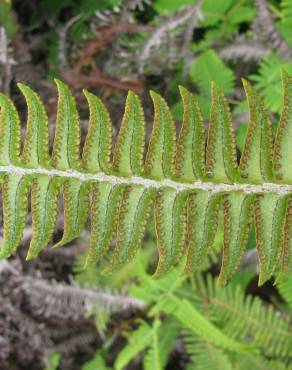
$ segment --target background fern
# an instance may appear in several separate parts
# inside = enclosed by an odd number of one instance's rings
[[[280,72],[279,72],[281,68],[285,68],[290,74],[292,71],[292,62],[288,62],[282,59],[276,54],[271,54],[271,55],[264,57],[259,66],[259,74],[253,75],[250,76],[251,80],[255,81],[258,88],[261,92],[266,103],[268,108],[273,112],[280,113],[282,108],[282,103],[283,99]]]

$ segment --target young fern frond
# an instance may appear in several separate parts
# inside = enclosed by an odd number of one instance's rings
[[[286,276],[285,277],[285,278],[278,282],[277,281],[277,286],[276,286],[279,293],[287,304],[288,304],[289,309],[292,309],[292,276],[290,275]]]
[[[140,319],[138,328],[134,331],[125,333],[128,338],[129,342],[120,352],[115,362],[115,369],[120,370],[125,369],[129,362],[140,352],[144,352],[143,367],[144,370],[161,370],[165,369],[167,362],[169,353],[171,350],[176,340],[179,333],[179,328],[178,323],[171,318],[166,319],[162,322],[156,318],[151,326],[144,321]],[[167,329],[168,335],[164,335]]]
[[[159,94],[151,92],[154,108],[154,124],[145,162],[143,158],[145,139],[144,113],[138,96],[132,92],[128,94],[125,111],[112,159],[111,122],[108,111],[99,98],[84,90],[89,107],[90,116],[88,133],[81,156],[79,118],[74,98],[66,84],[56,80],[59,95],[56,127],[52,157],[49,156],[49,142],[48,119],[43,105],[37,94],[24,84],[18,84],[28,104],[27,130],[23,152],[21,153],[21,125],[15,106],[6,96],[0,94],[0,175],[2,191],[4,222],[3,243],[0,253],[1,258],[8,258],[20,244],[26,221],[28,198],[31,193],[33,233],[27,258],[36,257],[52,237],[56,220],[58,194],[62,193],[64,205],[64,230],[62,238],[55,246],[61,246],[79,236],[90,214],[91,233],[86,264],[95,263],[107,252],[108,269],[118,268],[132,259],[140,245],[143,238],[150,209],[154,209],[159,259],[156,275],[167,272],[180,261],[183,255],[187,254],[186,271],[190,272],[199,268],[213,243],[217,228],[219,212],[223,210],[224,224],[223,258],[220,279],[221,283],[226,283],[236,271],[245,249],[251,225],[254,219],[260,263],[260,285],[270,278],[281,261],[283,271],[292,270],[292,155],[292,79],[283,72],[284,106],[274,145],[269,117],[262,99],[250,84],[244,80],[244,86],[249,104],[250,120],[245,144],[239,165],[236,157],[235,140],[228,103],[219,86],[212,84],[211,94],[212,98],[208,137],[206,143],[202,116],[196,97],[185,89],[180,87],[184,108],[183,123],[178,140],[173,119],[168,105]],[[115,234],[117,238],[116,246],[111,252],[108,247]]]
[[[269,357],[280,357],[291,356],[292,352],[292,337],[289,316],[279,316],[276,309],[271,305],[264,306],[258,297],[246,296],[240,286],[231,284],[224,288],[217,285],[210,275],[208,275],[206,281],[198,273],[195,280],[196,291],[201,299],[198,304],[200,311],[205,312],[213,324],[219,326],[224,334],[228,337],[239,342],[244,341],[248,338],[250,345],[254,345],[259,349],[261,353]]]
[[[199,337],[190,331],[184,335],[184,340],[186,351],[190,358],[190,360],[186,368],[188,370],[214,370],[219,369],[232,370],[232,365],[227,355],[223,351],[222,349],[218,348],[211,343],[204,341]],[[249,354],[245,353],[244,355],[246,356]]]
[[[191,361],[187,365],[186,370],[217,370],[219,369],[230,370],[234,369],[239,370],[244,370],[250,368],[254,370],[275,370],[273,369],[282,370],[291,370],[291,365],[287,365],[284,361],[278,360],[270,360],[261,355],[247,352],[243,354],[241,353],[231,354],[215,346],[211,342],[204,341],[192,332],[187,332],[184,336],[185,347]]]

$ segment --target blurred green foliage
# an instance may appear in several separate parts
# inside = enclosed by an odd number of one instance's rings
[[[258,73],[250,76],[251,80],[256,82],[256,85],[259,90],[264,98],[266,104],[269,109],[273,112],[280,114],[282,109],[283,93],[281,78],[281,69],[284,69],[288,74],[292,75],[292,62],[288,62],[284,60],[278,55],[272,52],[270,55],[263,58],[259,65]]]
[[[0,26],[4,27],[9,38],[13,36],[17,30],[18,27],[14,13],[12,11],[11,6],[11,2],[9,1],[1,0],[0,3]]]
[[[165,16],[179,10],[182,6],[187,5],[191,5],[195,2],[192,0],[158,0],[154,2],[153,7],[157,13],[158,13]]]
[[[60,354],[57,352],[52,352],[49,356],[47,360],[47,364],[44,370],[57,370],[60,364]]]
[[[58,1],[46,0],[41,0],[40,2],[42,7],[49,17],[58,17],[60,13],[63,9],[71,10],[73,15],[74,14],[86,13],[88,16],[92,14],[97,11],[101,11],[110,8],[119,4],[121,0],[97,0],[99,1],[93,0],[62,0]]]

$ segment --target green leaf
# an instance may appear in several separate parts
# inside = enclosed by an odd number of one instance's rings
[[[291,365],[287,365],[284,361],[282,361],[275,359],[267,359],[266,357],[252,354],[243,355],[239,354],[235,357],[236,366],[236,370],[244,370],[248,369],[259,370],[291,370]]]
[[[3,216],[4,220],[3,229],[3,240],[0,252],[0,258],[7,258],[13,253],[21,242],[23,233],[25,226],[28,207],[28,195],[31,178],[21,175],[11,174],[6,176],[5,174],[2,185],[3,209]]]
[[[189,332],[184,336],[184,340],[187,352],[190,357],[190,361],[187,365],[186,370],[222,370],[220,369],[229,370],[233,370],[232,364],[226,353],[219,348],[218,348],[208,341],[204,341],[193,333]]]
[[[49,145],[49,138],[48,117],[42,102],[37,94],[27,86],[19,83],[18,86],[25,97],[28,107],[28,113],[27,122],[26,135],[23,153],[23,163],[29,167],[35,167],[39,166],[48,167],[50,162],[48,149]]]
[[[188,193],[178,193],[173,189],[169,188],[165,188],[159,191],[157,197],[155,207],[156,235],[157,233],[157,246],[159,254],[159,259],[157,268],[155,274],[157,276],[166,272],[167,272],[177,264],[185,249],[187,228],[187,204],[186,204]]]
[[[101,353],[101,350],[98,350],[92,359],[91,359],[84,364],[82,366],[82,370],[110,370],[110,368],[106,366],[105,360],[104,359]]]
[[[214,84],[212,84],[212,101],[206,153],[206,176],[216,182],[228,183],[229,181],[234,182],[237,177],[237,164],[235,140],[230,110],[227,100],[224,96],[222,90]]]
[[[247,134],[243,151],[240,161],[239,169],[241,177],[252,183],[260,183],[264,181],[272,181],[272,167],[273,145],[272,129],[269,117],[263,102],[254,87],[251,86],[247,81],[243,80],[243,84],[245,89],[249,107],[249,121]]]
[[[117,229],[117,240],[116,245],[110,264],[112,268],[119,269],[126,263],[130,262],[132,260],[141,244],[141,242],[144,236],[146,225],[150,212],[150,207],[152,204],[156,194],[156,189],[147,188],[140,186],[132,187],[128,187],[124,190],[119,211]]]
[[[287,201],[286,215],[283,232],[283,253],[282,268],[282,272],[284,273],[288,272],[289,274],[292,270],[292,197],[290,196]]]
[[[176,176],[182,181],[192,182],[196,179],[204,179],[205,163],[204,165],[205,157],[205,131],[203,119],[198,102],[195,96],[180,85],[180,92],[182,97],[184,110],[183,117],[183,122],[179,137],[177,146],[176,165]]]
[[[106,252],[112,239],[114,231],[115,231],[118,219],[118,211],[121,199],[124,189],[124,185],[118,185],[114,186],[108,182],[101,182],[101,183],[92,185],[92,193],[90,217],[91,221],[91,232],[85,266],[95,264]]]
[[[0,165],[18,164],[20,155],[21,135],[21,126],[19,116],[15,107],[12,101],[4,95],[0,93],[0,135],[1,139],[0,144]]]
[[[271,358],[290,356],[291,353],[292,335],[289,322],[283,315],[279,316],[278,311],[272,304],[265,303],[257,297],[249,295],[238,285],[233,285],[232,282],[226,287],[222,287],[218,285],[213,277],[209,275],[204,276],[196,274],[194,281],[194,292],[198,292],[200,301],[196,305],[198,305],[201,313],[206,317],[210,319],[213,324],[219,327],[226,336],[240,342],[247,343],[258,348],[260,352]],[[254,356],[259,351],[253,351]],[[251,354],[251,352],[243,354],[246,355]]]
[[[67,7],[73,4],[73,1],[71,0],[63,0],[57,1],[45,0],[41,0],[41,5],[49,17],[57,17],[60,12],[63,8]]]
[[[274,193],[264,193],[266,194],[257,195],[255,205],[255,218],[256,232],[257,246],[259,257],[260,267],[259,286],[265,283],[275,271],[281,255],[281,249],[283,241],[283,230],[285,218],[285,213],[287,205],[287,198]],[[268,213],[270,217],[263,216]]]
[[[283,279],[276,284],[277,289],[281,296],[282,296],[289,306],[291,309],[292,307],[292,275],[288,274],[287,274]]]
[[[80,169],[80,134],[79,117],[75,101],[67,85],[56,79],[55,80],[58,90],[59,97],[58,100],[58,110],[57,115],[55,137],[54,141],[52,161],[55,168],[62,170],[75,169]]]
[[[17,31],[18,30],[18,26],[16,18],[12,9],[12,6],[10,1],[1,1],[0,6],[0,26],[3,26],[8,37],[8,38],[12,38]]]
[[[181,323],[185,328],[189,329],[198,335],[205,340],[209,341],[214,344],[222,348],[239,353],[244,352],[255,351],[255,347],[247,344],[243,344],[232,339],[226,335],[209,321],[197,310],[192,305],[188,300],[184,299],[180,299],[172,295],[167,298],[167,302],[163,308],[166,313],[174,315]]]
[[[174,122],[167,104],[163,98],[152,90],[150,93],[154,106],[154,122],[147,154],[145,164],[145,172],[147,176],[156,179],[169,178],[173,177],[175,170],[174,166],[176,146],[176,135]]]
[[[89,172],[102,172],[109,173],[110,169],[111,141],[111,128],[112,126],[109,114],[107,109],[99,98],[85,90],[83,92],[88,102],[90,114],[88,133],[85,141],[82,158],[84,168]]]
[[[216,3],[212,0],[205,0],[203,3],[202,7],[202,11],[204,15],[203,25],[206,27],[208,26],[217,25],[218,21],[223,20],[224,17],[226,13],[232,4],[232,0],[216,0]]]
[[[143,363],[143,370],[164,370],[167,364],[169,354],[179,334],[179,326],[178,322],[171,317],[167,317],[153,333],[153,337],[151,342],[149,348],[144,356]]]
[[[262,95],[265,103],[270,110],[277,113],[280,113],[282,108],[283,102],[283,92],[281,80],[281,69],[284,69],[288,74],[292,75],[292,62],[288,62],[284,60],[279,56],[272,53],[267,56],[263,58],[259,66],[259,73],[255,75],[251,75],[250,79],[256,82],[256,86]]]
[[[234,7],[230,10],[226,18],[226,21],[232,23],[230,24],[238,25],[241,23],[245,22],[249,22],[253,20],[254,16],[256,15],[256,11],[254,7],[246,5],[237,5],[240,3],[235,2],[235,3]]]
[[[242,192],[234,192],[231,194],[225,195],[223,201],[224,225],[224,237],[223,250],[222,265],[219,278],[220,283],[226,284],[227,282],[236,271],[241,261],[248,241],[249,233],[252,221],[253,211],[253,204],[255,200],[255,196],[252,194],[245,194]]]
[[[276,179],[281,182],[288,184],[288,183],[292,184],[292,160],[291,162],[292,154],[292,78],[287,76],[287,74],[283,71],[282,75],[283,79],[284,101],[284,105],[279,124],[275,141],[274,150],[274,162],[273,164],[275,172]]]
[[[245,139],[247,134],[247,131],[248,127],[246,123],[240,123],[237,128],[236,131],[236,147],[238,148],[240,152],[243,152]]]
[[[190,78],[194,83],[198,85],[202,93],[206,95],[210,95],[210,85],[212,81],[217,85],[221,87],[223,93],[231,93],[234,89],[234,83],[235,77],[233,71],[226,66],[213,49],[209,49],[198,56],[194,61],[191,66],[190,73]]]
[[[281,34],[286,40],[291,47],[292,43],[292,4],[290,0],[283,0],[280,2],[281,16],[280,20],[277,22],[277,26]]]
[[[154,332],[157,330],[161,322],[158,320],[155,321],[153,327],[152,327],[145,322],[141,320],[138,329],[133,332],[129,335],[129,340],[127,345],[121,351],[116,359],[114,366],[115,370],[120,370],[124,369],[127,364],[140,352],[146,349],[149,345],[153,339]]]
[[[177,11],[183,6],[189,5],[193,5],[194,4],[194,0],[156,0],[153,5],[154,9],[160,14],[165,16]]]
[[[53,234],[57,216],[58,194],[60,189],[61,183],[60,179],[50,177],[46,175],[42,175],[34,178],[31,193],[32,201],[31,209],[32,207],[32,222],[33,230],[32,237],[26,259],[29,260],[37,256],[42,249],[48,244]]]
[[[124,115],[119,133],[118,138],[113,157],[113,169],[124,176],[141,175],[143,171],[143,159],[145,140],[145,123],[143,109],[139,98],[137,95],[130,91],[127,98]]]
[[[89,203],[88,194],[90,189],[88,184],[82,182],[77,179],[73,179],[69,180],[65,180],[62,185],[63,200],[64,206],[64,229],[62,239],[54,245],[55,248],[59,247],[71,241],[79,236],[84,227],[88,217]]]
[[[219,206],[222,194],[218,193],[214,194],[211,190],[198,192],[189,194],[188,205],[188,214],[187,216],[188,220],[187,224],[188,230],[187,239],[188,247],[187,260],[185,270],[188,273],[196,271],[200,268],[212,246],[217,229],[218,223],[218,216]]]
[[[121,0],[97,0],[99,1],[91,0],[82,0],[80,3],[80,10],[83,12],[92,12],[101,11],[114,6],[119,5],[120,1]]]
[[[60,362],[61,358],[60,353],[56,352],[51,352],[46,362],[46,366],[44,370],[57,370],[60,364]]]

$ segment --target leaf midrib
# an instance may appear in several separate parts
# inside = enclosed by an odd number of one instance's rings
[[[53,177],[75,178],[82,182],[102,182],[106,181],[114,185],[122,184],[129,185],[141,185],[147,188],[155,188],[159,189],[165,187],[174,188],[177,192],[188,191],[212,191],[212,193],[242,191],[245,193],[277,193],[282,196],[292,193],[292,184],[272,183],[253,184],[243,183],[216,183],[197,181],[190,183],[180,182],[176,179],[165,178],[161,180],[156,180],[140,176],[124,177],[113,174],[108,174],[101,172],[95,174],[83,172],[71,169],[67,170],[68,171],[49,168],[39,167],[33,169],[14,165],[2,165],[0,168],[0,173],[9,174],[34,176],[41,175],[47,175]]]

